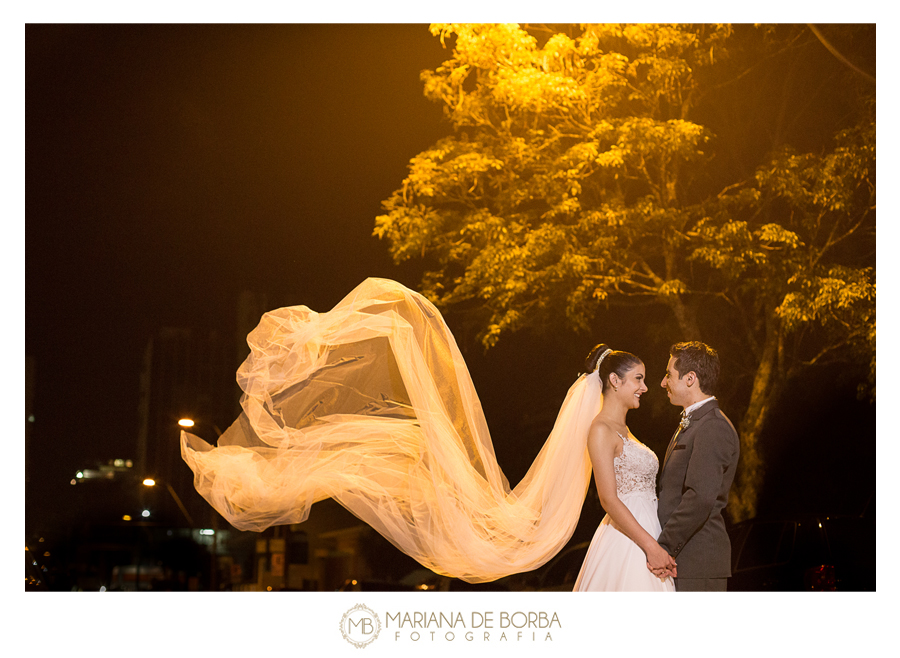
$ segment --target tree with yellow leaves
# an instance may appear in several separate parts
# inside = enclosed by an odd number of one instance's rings
[[[678,340],[700,339],[718,345],[723,331],[738,342],[753,380],[740,424],[742,461],[729,509],[735,521],[754,515],[763,472],[757,444],[768,414],[789,380],[805,367],[829,359],[868,359],[874,379],[874,122],[863,111],[856,127],[842,131],[828,153],[801,154],[784,147],[741,176],[718,164],[717,136],[699,117],[708,116],[717,96],[744,82],[765,61],[809,42],[811,32],[798,25],[781,29],[745,26],[739,36],[730,25],[591,25],[528,29],[515,25],[441,25],[430,27],[433,34],[452,46],[452,54],[438,69],[422,73],[426,97],[441,104],[454,132],[411,160],[407,178],[383,205],[374,233],[388,241],[394,260],[427,259],[422,292],[445,308],[470,308],[481,315],[480,341],[489,348],[506,332],[532,327],[569,327],[587,331],[605,307],[644,305],[666,311],[679,327]]]

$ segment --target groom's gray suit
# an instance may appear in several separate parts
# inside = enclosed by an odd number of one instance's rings
[[[716,400],[710,400],[691,413],[688,426],[677,431],[669,444],[658,481],[659,498],[658,515],[662,530],[657,542],[677,561],[676,589],[695,589],[723,589],[730,575],[731,547],[722,514],[734,477],[739,455],[739,438],[732,424],[719,408]]]

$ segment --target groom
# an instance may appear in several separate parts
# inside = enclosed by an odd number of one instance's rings
[[[714,396],[719,372],[719,362],[717,352],[702,342],[682,342],[673,346],[661,386],[666,389],[671,404],[683,407],[682,420],[668,447],[658,480],[658,514],[662,531],[657,541],[677,562],[676,591],[725,591],[730,571],[731,549],[722,514],[735,473],[739,454],[739,438],[731,422],[721,411]]]

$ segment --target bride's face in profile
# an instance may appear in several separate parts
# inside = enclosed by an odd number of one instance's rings
[[[645,372],[645,365],[639,364],[626,373],[624,378],[613,378],[611,375],[611,381],[618,380],[617,390],[613,389],[614,394],[620,397],[627,407],[636,408],[640,406],[640,398],[648,389],[645,382],[646,377]]]

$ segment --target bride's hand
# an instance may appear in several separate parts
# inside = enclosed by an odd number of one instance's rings
[[[646,552],[647,562],[648,569],[658,577],[662,579],[668,576],[677,576],[677,564],[667,551],[658,544],[654,542]]]
[[[669,576],[673,577],[677,577],[677,565],[673,558],[669,555],[669,562],[665,570],[661,573],[660,577],[661,579]]]
[[[672,559],[664,548],[660,546],[657,542],[654,541],[649,544],[645,551],[648,564],[651,566],[651,570],[666,568],[672,563]]]
[[[677,568],[673,563],[673,566],[669,568],[652,568],[648,562],[647,566],[650,571],[657,577],[661,580],[663,580],[668,577],[677,577]]]
[[[647,562],[647,567],[653,574],[661,579],[671,576],[673,577],[677,577],[677,567],[673,565],[674,566],[668,567],[660,567],[654,568]]]

